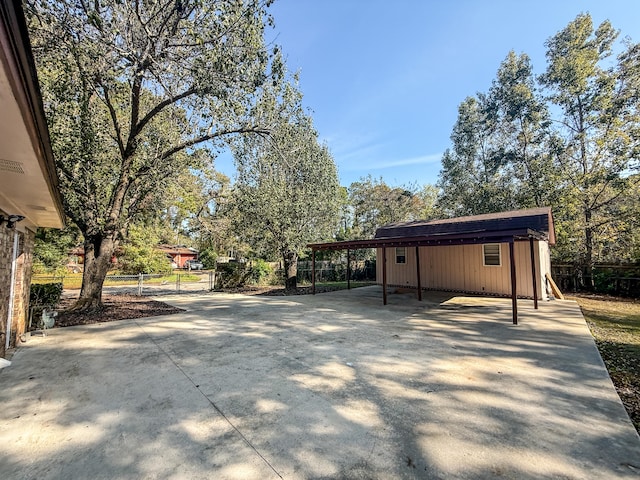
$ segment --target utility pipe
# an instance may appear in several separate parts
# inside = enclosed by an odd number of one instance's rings
[[[7,316],[6,338],[5,343],[5,351],[9,348],[11,335],[10,334],[13,316],[15,285],[16,275],[16,268],[18,253],[19,238],[17,230],[14,233],[14,239],[12,259],[11,269],[10,284],[9,302]]]

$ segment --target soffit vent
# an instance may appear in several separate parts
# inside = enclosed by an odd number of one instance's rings
[[[0,158],[0,171],[6,171],[14,173],[23,174],[25,173],[23,167],[22,163],[4,159]]]

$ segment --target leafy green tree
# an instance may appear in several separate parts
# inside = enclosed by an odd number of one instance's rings
[[[34,246],[34,265],[41,265],[45,271],[55,273],[64,272],[65,266],[69,260],[69,251],[74,247],[78,245],[80,238],[80,233],[74,225],[70,224],[61,230],[57,229],[40,228],[36,231]]]
[[[201,262],[202,262],[205,269],[216,269],[216,262],[218,255],[216,251],[210,247],[200,251],[198,257]]]
[[[489,92],[465,99],[461,104],[451,138],[453,147],[444,153],[438,186],[442,191],[437,204],[450,215],[476,214],[518,208],[548,205],[553,207],[558,244],[554,250],[554,258],[575,263],[584,268],[586,278],[592,278],[592,265],[597,260],[620,260],[629,258],[635,236],[631,233],[637,213],[634,193],[637,189],[640,145],[640,46],[626,39],[621,54],[613,59],[613,47],[618,34],[607,21],[594,30],[590,15],[582,14],[547,42],[547,70],[540,78],[535,79],[528,56],[510,52],[500,67]],[[558,118],[552,118],[551,112],[559,112]]]
[[[200,148],[214,149],[227,135],[263,131],[246,116],[256,88],[265,81],[269,56],[263,39],[268,1],[248,0],[137,2],[110,0],[83,2],[68,0],[27,0],[26,9],[60,181],[65,212],[80,229],[84,237],[85,265],[82,287],[76,308],[96,308],[101,306],[102,287],[110,260],[129,223],[157,205],[157,198],[175,176],[198,163]]]
[[[508,168],[508,159],[501,146],[497,146],[495,137],[497,118],[496,105],[484,94],[478,94],[477,97],[469,97],[462,102],[458,110],[458,117],[451,136],[453,147],[445,151],[442,160],[442,168],[439,175],[438,186],[441,192],[438,202],[439,208],[449,216],[460,216],[507,210],[515,206],[515,188],[511,176],[507,174]]]
[[[396,187],[392,187],[386,184],[382,178],[375,179],[370,175],[350,184],[348,189],[349,203],[351,208],[352,224],[350,230],[350,239],[362,239],[373,238],[377,228],[390,223],[417,220],[427,220],[436,217],[434,187],[425,186],[421,189],[416,185],[407,185]]]
[[[501,65],[487,97],[492,106],[492,111],[495,118],[495,128],[492,135],[494,148],[503,159],[506,166],[504,174],[512,178],[515,184],[514,193],[514,203],[518,208],[546,206],[557,201],[558,190],[563,186],[560,171],[556,168],[555,161],[560,151],[559,140],[552,132],[550,115],[544,99],[538,90],[529,57],[525,54],[517,55],[511,50]]]
[[[286,289],[295,289],[297,285],[297,259],[308,243],[326,240],[336,229],[339,220],[338,211],[339,186],[336,166],[326,145],[320,144],[310,116],[303,111],[302,96],[295,85],[290,82],[266,86],[254,112],[258,123],[271,125],[270,137],[245,136],[235,145],[234,154],[238,172],[234,192],[235,213],[233,218],[237,234],[265,257],[278,256],[283,260]]]
[[[124,275],[147,274],[170,274],[172,271],[171,262],[164,254],[148,244],[140,245],[131,245],[127,244],[122,246],[120,254],[118,256],[118,268]]]
[[[618,34],[607,20],[595,29],[589,14],[582,14],[546,42],[548,67],[541,80],[550,92],[549,100],[563,112],[559,124],[563,143],[560,159],[562,172],[568,182],[568,198],[574,198],[576,216],[571,219],[577,228],[580,263],[585,267],[587,277],[591,277],[592,269],[598,249],[611,238],[606,233],[625,216],[624,202],[618,201],[625,197],[633,180],[628,174],[638,167],[639,135],[640,47],[629,42],[616,62],[611,62],[612,49]]]
[[[158,231],[152,227],[150,228],[142,222],[130,225],[122,245],[119,249],[117,257],[117,267],[120,272],[124,274],[169,274],[172,272],[171,261],[166,254],[154,248],[159,244]]]

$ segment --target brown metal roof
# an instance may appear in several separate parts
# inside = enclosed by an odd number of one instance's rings
[[[156,248],[166,253],[169,253],[185,255],[197,255],[198,251],[192,248],[182,246],[178,246],[166,245],[158,245]]]
[[[555,244],[555,236],[552,213],[550,207],[536,208],[446,219],[395,223],[381,227],[376,232],[375,238],[404,237],[424,236],[450,234],[450,235],[463,234],[474,232],[495,232],[513,230],[530,229],[545,235],[551,245]]]
[[[374,239],[311,244],[306,245],[313,250],[337,250],[405,246],[453,245],[518,241],[530,239],[547,240],[551,244],[555,244],[555,235],[550,207],[540,208],[439,220],[396,223],[379,228]]]

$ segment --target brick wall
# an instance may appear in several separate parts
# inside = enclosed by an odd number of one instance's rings
[[[26,331],[28,319],[29,295],[33,259],[34,233],[29,230],[18,232],[18,253],[15,276],[13,314],[10,336],[10,347],[14,347],[22,334]],[[0,228],[0,357],[5,357],[6,333],[9,302],[9,297],[11,286],[11,270],[13,254],[14,235],[17,230],[7,229],[5,223]],[[0,210],[0,214],[7,216],[6,212]]]

